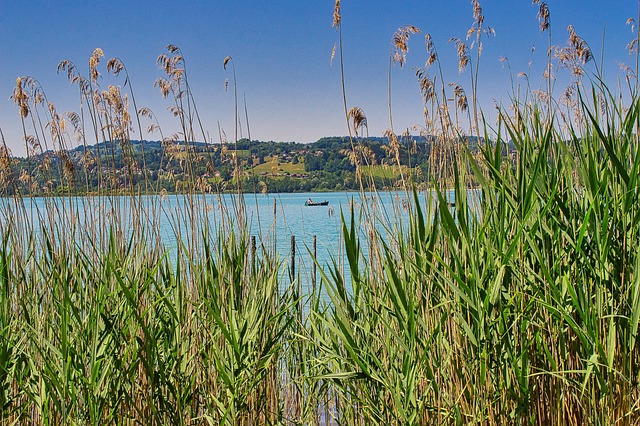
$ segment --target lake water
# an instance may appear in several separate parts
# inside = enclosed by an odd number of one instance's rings
[[[290,263],[291,245],[291,236],[295,236],[297,270],[303,273],[312,267],[310,253],[315,235],[316,239],[318,261],[322,265],[332,262],[332,256],[339,265],[343,263],[342,213],[349,220],[351,208],[353,206],[357,231],[364,231],[368,215],[362,210],[365,204],[370,208],[376,208],[379,215],[386,215],[385,221],[389,223],[396,221],[398,213],[405,219],[408,215],[408,203],[407,194],[400,192],[383,192],[377,195],[354,193],[332,193],[250,194],[244,194],[246,219],[251,235],[257,236],[259,246],[261,238],[266,249],[274,248],[282,259]],[[229,211],[234,202],[234,196],[226,194],[220,198],[215,195],[205,197],[209,210],[210,223],[220,223],[222,211]],[[163,201],[173,205],[169,208],[179,209],[179,196],[171,196]],[[304,206],[308,199],[315,201],[328,201],[328,206]],[[365,256],[367,252],[366,243],[361,245]],[[171,235],[166,234],[167,241],[171,244]]]
[[[317,242],[317,258],[320,265],[331,264],[334,260],[347,275],[349,267],[344,267],[344,251],[341,212],[349,222],[351,207],[355,213],[356,226],[361,238],[361,251],[366,256],[368,251],[367,240],[367,231],[375,227],[384,237],[395,234],[405,227],[412,195],[404,192],[359,193],[355,192],[327,193],[248,194],[243,197],[248,228],[251,235],[256,237],[259,250],[275,251],[286,264],[291,264],[291,235],[296,237],[296,270],[306,282],[310,282],[310,276],[313,265],[310,254],[314,236]],[[115,211],[128,212],[131,200],[128,196],[116,197],[34,198],[24,200],[24,205],[33,222],[57,219],[42,219],[42,211],[52,211],[51,206],[67,206],[75,210],[82,224],[89,218],[89,223],[104,211],[105,204]],[[176,249],[178,242],[177,234],[182,238],[189,233],[188,219],[185,215],[187,200],[183,195],[144,196],[139,199],[143,206],[156,205],[155,223],[164,247],[171,252]],[[190,202],[203,215],[212,231],[225,224],[238,222],[232,206],[237,205],[238,197],[230,194],[195,196]],[[6,207],[13,201],[5,198],[0,204],[0,227],[4,227]],[[307,199],[315,201],[328,201],[328,206],[304,206]],[[420,203],[426,205],[428,196],[421,192]],[[376,214],[366,214],[372,211]],[[451,192],[448,197],[453,198]]]

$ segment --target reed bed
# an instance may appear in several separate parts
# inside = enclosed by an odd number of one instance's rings
[[[195,170],[206,157],[192,155],[191,143],[207,140],[187,78],[185,60],[179,48],[171,45],[158,61],[167,76],[156,83],[182,125],[182,136],[163,138],[168,156],[180,154],[185,164],[179,208],[169,210],[159,189],[151,197],[136,180],[136,156],[127,155],[128,180],[112,173],[115,168],[99,167],[100,195],[71,197],[81,173],[64,157],[69,138],[62,120],[33,78],[19,78],[14,96],[24,123],[31,123],[35,134],[25,134],[29,155],[50,153],[52,162],[16,177],[6,145],[0,156],[0,172],[5,196],[0,203],[0,423],[5,424],[226,424],[231,425],[282,424],[417,425],[421,424],[634,425],[640,422],[640,356],[637,339],[640,320],[640,157],[638,153],[640,98],[636,83],[626,94],[612,93],[596,73],[588,74],[589,46],[570,29],[570,45],[559,53],[558,61],[573,61],[575,78],[562,103],[553,97],[551,75],[545,93],[514,93],[512,110],[500,109],[495,129],[484,119],[476,99],[480,51],[475,58],[461,39],[455,43],[462,67],[473,63],[471,98],[459,85],[437,87],[424,68],[416,74],[427,112],[425,131],[434,136],[428,190],[418,190],[415,176],[405,176],[406,205],[383,206],[372,193],[360,194],[360,205],[342,209],[342,251],[328,264],[317,263],[318,285],[301,292],[308,270],[290,276],[288,263],[274,250],[276,235],[260,235],[255,249],[247,225],[247,204],[238,178],[236,194],[215,220],[207,212],[204,194],[211,190]],[[71,121],[80,140],[128,146],[130,126],[154,115],[144,108],[129,113],[129,97],[115,87],[100,91],[97,69],[103,54],[98,48],[91,57],[89,75],[84,78],[68,60],[59,66],[78,87],[83,101],[82,112]],[[35,185],[37,176],[50,174],[53,166],[68,184],[69,196],[45,198],[41,204],[21,195],[21,185]],[[402,65],[409,38],[420,29],[404,26],[393,36],[390,66]],[[355,137],[367,124],[361,108],[348,110],[344,91],[345,120]],[[479,44],[487,34],[481,7],[474,0],[472,35]],[[161,215],[169,216],[175,247],[167,248],[158,229]],[[439,66],[437,51],[427,35],[428,66]],[[352,158],[359,166],[368,164],[354,137]],[[407,140],[389,129],[390,151]],[[126,71],[123,62],[113,59],[107,69],[116,75]],[[541,30],[548,29],[548,6],[540,4]],[[86,159],[82,167],[111,161],[107,155]],[[339,29],[343,22],[338,1],[333,24]],[[452,113],[445,106],[451,90],[456,102]]]

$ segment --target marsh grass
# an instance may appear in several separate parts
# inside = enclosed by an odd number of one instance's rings
[[[130,125],[155,116],[146,108],[129,113],[128,96],[114,86],[100,90],[98,67],[103,54],[98,48],[91,57],[88,78],[67,60],[59,67],[80,90],[82,111],[68,117],[72,131],[33,78],[19,78],[14,96],[24,125],[28,156],[48,153],[50,161],[17,177],[3,135],[0,170],[5,195],[0,206],[0,423],[7,424],[356,424],[505,424],[634,425],[640,421],[638,326],[640,322],[640,241],[638,132],[640,107],[637,85],[630,84],[628,94],[613,93],[587,65],[592,53],[571,28],[569,46],[552,59],[570,65],[574,80],[559,102],[553,96],[554,75],[547,74],[547,94],[513,91],[513,110],[500,109],[495,130],[483,117],[476,99],[480,50],[473,61],[463,40],[453,41],[463,68],[471,63],[471,106],[460,84],[445,85],[435,45],[427,33],[427,67],[416,72],[425,107],[424,134],[433,135],[429,174],[419,183],[415,174],[405,173],[404,201],[386,205],[374,193],[362,193],[343,209],[341,250],[328,264],[302,265],[294,276],[275,249],[277,206],[274,202],[273,227],[252,246],[241,187],[217,215],[208,215],[205,193],[209,191],[191,166],[208,158],[194,155],[191,146],[202,129],[181,49],[171,46],[157,61],[167,75],[156,83],[182,126],[182,134],[164,138],[166,156],[179,156],[184,162],[183,192],[170,208],[161,194],[146,198],[133,180],[138,158],[128,149]],[[70,131],[87,147],[89,139],[109,145],[120,143],[127,159],[128,180],[114,175],[109,151],[83,162],[81,168],[98,164],[100,193],[91,197],[70,197],[79,172],[66,160]],[[48,177],[55,166],[68,185],[68,197],[47,197],[40,203],[20,195],[22,185],[35,185],[37,175]],[[366,117],[360,108],[347,109],[343,78],[344,115],[351,135],[366,130]],[[487,32],[479,2],[473,1],[474,25],[469,33],[479,43]],[[176,246],[170,250],[160,236],[160,217],[168,217]],[[367,155],[353,143],[353,160],[366,181]],[[389,130],[390,151],[411,139]],[[302,293],[311,267],[318,269],[317,285]],[[116,76],[127,69],[120,60],[108,61],[108,70]],[[541,30],[549,30],[549,9],[540,3]],[[397,42],[399,58],[406,54],[408,35]],[[333,25],[342,25],[340,2],[336,2]],[[435,64],[437,80],[426,72]],[[453,95],[453,116],[447,104]],[[416,189],[427,181],[429,190]]]

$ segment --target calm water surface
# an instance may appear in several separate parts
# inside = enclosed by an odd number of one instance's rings
[[[360,232],[362,253],[367,256],[366,229],[370,229],[370,215],[364,214],[367,210],[375,212],[375,227],[384,235],[398,233],[398,227],[405,227],[408,216],[409,195],[404,192],[382,192],[378,194],[342,193],[244,194],[246,219],[251,235],[256,236],[259,248],[277,252],[281,259],[291,263],[291,235],[296,237],[296,265],[298,273],[309,275],[312,265],[310,253],[314,235],[317,240],[317,258],[321,265],[331,264],[333,258],[339,265],[344,263],[341,212],[348,219],[353,206],[356,222],[356,229]],[[105,202],[113,212],[129,212],[131,198],[125,196],[121,197],[32,198],[24,200],[24,205],[34,224],[41,220],[42,212],[51,211],[51,206],[66,206],[74,209],[80,222],[92,221],[104,212]],[[178,243],[177,235],[183,238],[189,233],[188,220],[184,212],[190,209],[184,195],[170,195],[165,197],[155,196],[140,197],[142,204],[162,206],[155,222],[163,244],[169,252],[175,250]],[[225,223],[237,222],[233,207],[238,201],[237,196],[227,194],[219,195],[194,196],[193,202],[196,208],[203,212],[211,229],[216,230]],[[305,206],[305,201],[310,198],[314,201],[329,201],[328,206]],[[420,200],[424,207],[428,201],[426,193],[420,193]],[[0,203],[4,212],[11,201],[6,199]],[[5,217],[0,217],[0,226],[4,226]],[[452,200],[453,194],[447,194]]]

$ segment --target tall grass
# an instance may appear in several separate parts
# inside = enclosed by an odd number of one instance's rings
[[[384,206],[371,194],[361,194],[362,208],[352,205],[342,210],[342,251],[328,265],[317,262],[319,284],[303,294],[304,271],[290,277],[287,265],[274,250],[276,235],[261,235],[253,249],[241,192],[215,220],[204,209],[207,187],[191,166],[201,160],[190,152],[198,127],[206,140],[187,78],[182,51],[173,45],[158,60],[168,76],[156,83],[171,103],[184,131],[182,145],[176,136],[164,139],[167,154],[185,157],[185,180],[176,210],[168,207],[161,196],[143,197],[133,186],[134,155],[127,154],[129,181],[120,179],[107,166],[99,177],[101,192],[94,197],[47,198],[42,205],[20,195],[20,185],[34,185],[34,175],[51,173],[47,166],[16,177],[7,148],[0,152],[0,177],[6,189],[0,208],[0,422],[4,424],[397,424],[511,424],[632,425],[640,423],[638,327],[640,323],[640,235],[638,129],[640,122],[640,96],[632,85],[627,95],[611,92],[596,72],[588,74],[589,47],[571,29],[569,50],[559,51],[560,61],[574,61],[574,82],[561,103],[553,97],[553,76],[548,77],[546,93],[513,93],[513,112],[500,111],[495,130],[483,118],[476,99],[480,50],[472,74],[472,110],[460,85],[436,87],[424,68],[416,75],[429,117],[424,130],[434,136],[429,190],[420,193],[409,175],[406,180],[407,205]],[[124,145],[129,141],[127,122],[153,116],[148,109],[128,113],[127,99],[116,87],[100,91],[96,72],[103,51],[96,50],[90,60],[90,77],[82,77],[69,61],[60,66],[80,89],[83,110],[71,121],[81,140]],[[14,96],[23,119],[29,156],[54,149],[57,166],[69,185],[82,185],[64,154],[68,139],[61,119],[34,79],[19,79]],[[355,134],[367,123],[361,108],[348,109],[344,95],[345,119]],[[161,216],[168,216],[177,247],[168,249],[158,230]],[[474,33],[479,43],[484,21],[479,3],[474,1]],[[428,35],[429,64],[439,64],[437,53]],[[455,98],[454,116],[444,106],[451,90]],[[125,65],[112,59],[110,70],[118,75]],[[403,140],[389,130],[390,150]],[[471,60],[461,41],[456,46],[464,61]],[[541,26],[548,25],[548,9],[541,6]],[[333,23],[342,23],[338,1]],[[83,168],[105,158],[87,158]],[[470,133],[462,132],[465,112]],[[36,130],[27,135],[28,119]]]

